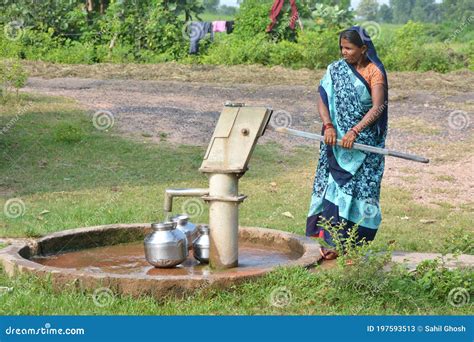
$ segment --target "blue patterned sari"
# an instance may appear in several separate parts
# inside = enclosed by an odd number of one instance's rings
[[[323,238],[328,244],[334,246],[330,234],[321,226],[322,221],[328,221],[335,225],[341,224],[345,227],[342,232],[345,236],[349,230],[356,226],[359,240],[372,241],[382,220],[379,202],[381,182],[384,170],[384,156],[379,154],[364,152],[353,149],[346,149],[339,146],[328,146],[321,142],[319,161],[314,182],[310,207],[307,220],[306,235]],[[341,139],[349,130],[362,120],[364,116],[372,107],[372,100],[370,88],[364,78],[349,64],[342,59],[330,64],[325,75],[320,83],[319,92],[324,105],[328,108],[331,120],[336,130],[337,139]],[[382,113],[374,124],[364,129],[357,138],[355,142],[383,148],[385,144],[387,125],[387,113],[388,85],[385,70],[367,33],[359,27],[353,27],[360,35],[364,42],[368,47],[367,55],[370,61],[376,64],[383,74],[385,79],[385,102]]]

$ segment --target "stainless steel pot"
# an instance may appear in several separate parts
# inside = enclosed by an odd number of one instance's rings
[[[193,242],[199,235],[196,225],[190,222],[189,221],[189,217],[190,216],[182,214],[184,215],[179,215],[172,218],[172,221],[177,222],[177,226],[176,228],[182,231],[186,236],[188,245],[188,249],[192,249],[193,245]]]
[[[153,232],[145,237],[144,244],[146,260],[155,267],[164,268],[168,268],[173,267],[185,261],[188,255],[188,249],[186,235],[180,230],[176,229],[177,222],[166,222],[162,223],[153,223],[151,226]]]
[[[209,231],[209,225],[203,225],[198,228],[200,235],[194,242],[193,245],[193,254],[196,259],[202,263],[208,263],[209,261],[210,240]]]

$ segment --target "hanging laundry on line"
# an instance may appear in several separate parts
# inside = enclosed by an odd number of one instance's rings
[[[285,0],[275,0],[270,11],[269,17],[271,21],[271,22],[266,29],[266,32],[270,32],[276,24],[277,22],[277,18],[281,11],[283,7]],[[295,24],[297,20],[300,24],[300,28],[302,26],[300,21],[299,20],[299,15],[296,4],[296,0],[290,0],[291,13],[291,17],[289,21],[289,26],[293,31],[295,28]]]
[[[210,38],[213,42],[214,34],[212,27],[212,22],[191,22],[187,29],[190,39],[190,45],[189,54],[197,54],[199,50],[199,41],[205,37],[207,33],[210,33]]]
[[[213,41],[215,32],[223,32],[230,33],[233,31],[234,21],[214,21],[212,22],[191,22],[187,28],[187,32],[190,38],[190,45],[189,54],[197,54],[199,51],[199,41],[205,37],[210,32],[210,40]]]
[[[213,21],[212,24],[213,28],[213,32],[226,32],[226,21]]]

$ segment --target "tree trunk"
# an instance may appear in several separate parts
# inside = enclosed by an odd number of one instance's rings
[[[93,0],[86,0],[86,9],[88,12],[92,12],[93,10]]]

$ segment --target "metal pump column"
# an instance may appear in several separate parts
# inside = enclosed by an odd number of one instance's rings
[[[201,166],[200,171],[207,174],[209,178],[209,195],[201,197],[210,204],[209,218],[210,234],[210,264],[212,268],[221,269],[236,267],[238,263],[238,206],[247,197],[238,193],[238,180],[247,170],[248,162],[258,139],[263,133],[269,121],[272,111],[264,107],[247,107],[241,104],[237,105],[227,104],[220,116],[212,138]]]

